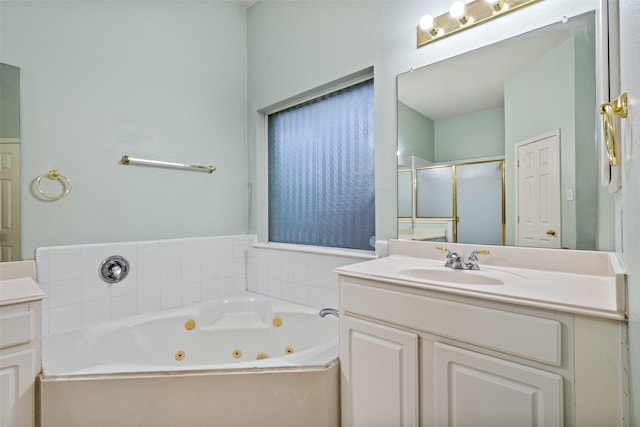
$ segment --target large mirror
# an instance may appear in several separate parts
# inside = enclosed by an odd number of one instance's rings
[[[13,261],[21,259],[20,206],[20,68],[0,62],[0,261]]]
[[[598,129],[595,12],[589,12],[507,40],[402,74],[398,76],[398,196],[399,238],[485,244],[500,244],[574,249],[611,250],[613,245],[613,200],[599,184],[600,151],[597,134]]]

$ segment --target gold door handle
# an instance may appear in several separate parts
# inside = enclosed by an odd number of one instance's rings
[[[556,235],[556,231],[552,229],[548,230],[546,232],[547,235],[554,236]]]

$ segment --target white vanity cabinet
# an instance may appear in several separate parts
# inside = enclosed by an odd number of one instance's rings
[[[34,425],[35,419],[35,379],[41,368],[41,327],[42,323],[41,312],[41,301],[45,296],[30,276],[4,280],[11,265],[4,265],[1,272],[0,289],[0,427],[30,427]]]
[[[340,355],[342,374],[342,426],[401,426],[558,426],[623,425],[624,404],[621,359],[624,338],[622,322],[593,318],[557,311],[451,294],[380,280],[352,276],[340,270]]]

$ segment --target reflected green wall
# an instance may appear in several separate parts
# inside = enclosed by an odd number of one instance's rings
[[[411,167],[411,157],[414,155],[430,161],[434,161],[434,122],[418,112],[401,102],[398,102],[398,166]]]
[[[20,72],[19,68],[8,64],[0,63],[0,138],[20,138]]]
[[[435,161],[438,162],[504,155],[505,140],[504,131],[505,126],[504,113],[504,108],[500,106],[495,108],[447,118],[435,121]]]
[[[595,74],[584,70],[589,62],[595,63],[594,34],[584,34],[568,40],[505,83],[506,184],[507,244],[515,244],[515,170],[515,154],[514,145],[519,142],[560,129],[561,192],[562,247],[574,249],[591,249],[595,247],[597,237],[596,226],[598,215],[595,201],[598,191],[596,168],[597,155],[595,136]],[[567,190],[574,190],[574,200],[567,200]]]

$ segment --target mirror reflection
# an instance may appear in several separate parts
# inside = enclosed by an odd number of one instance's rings
[[[20,229],[20,97],[20,71],[18,67],[0,63],[0,261],[13,261],[20,260],[20,244],[21,240]]]
[[[613,200],[600,190],[598,169],[599,153],[596,129],[597,120],[595,14],[591,12],[473,51],[398,76],[398,196],[399,238],[485,244],[496,244],[579,249],[604,249],[600,235],[612,234],[613,226],[597,219],[613,211]]]

